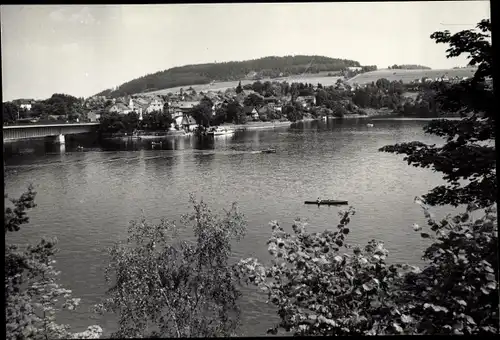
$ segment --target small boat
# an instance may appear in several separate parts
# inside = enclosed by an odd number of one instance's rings
[[[235,131],[232,129],[225,128],[221,127],[214,127],[216,128],[211,128],[211,129],[207,131],[207,134],[215,136],[225,135],[229,135],[234,133]]]
[[[77,146],[76,150],[77,149],[79,151],[83,151],[84,148],[81,146]]]
[[[272,153],[276,153],[276,149],[269,149],[265,150],[262,150],[261,153],[265,153],[268,154]]]
[[[372,127],[375,125],[370,123],[369,123],[368,122],[367,127]]]
[[[151,142],[151,145],[154,146],[158,145],[162,145],[162,141],[158,142]]]
[[[325,205],[347,205],[348,203],[348,201],[340,200],[321,200],[319,201],[307,201],[303,202],[306,204]]]

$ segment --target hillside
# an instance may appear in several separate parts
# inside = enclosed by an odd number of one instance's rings
[[[456,77],[472,77],[477,69],[469,67],[471,68],[451,69],[413,69],[411,70],[401,69],[381,70],[363,73],[349,79],[348,83],[351,84],[356,83],[360,85],[376,82],[378,79],[385,78],[391,81],[397,81],[401,80],[405,83],[409,83],[417,78],[420,79],[423,77],[433,78],[440,77],[444,75],[449,78]]]
[[[338,71],[351,66],[357,67],[361,66],[357,61],[342,59],[337,59],[321,56],[315,56],[297,55],[299,56],[269,57],[245,61],[191,65],[176,67],[138,78],[123,84],[115,90],[108,89],[96,95],[116,97],[131,94],[155,91],[174,87],[207,84],[213,81],[236,81],[244,79],[248,79],[297,75],[305,73],[315,73],[327,71]]]
[[[413,70],[430,70],[431,68],[426,66],[414,64],[410,64],[396,65],[397,64],[390,66],[389,65],[388,69],[394,69]]]

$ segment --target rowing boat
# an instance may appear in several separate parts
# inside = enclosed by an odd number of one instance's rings
[[[348,201],[340,200],[322,200],[320,201],[306,201],[303,203],[307,204],[326,205],[347,205],[348,203]]]

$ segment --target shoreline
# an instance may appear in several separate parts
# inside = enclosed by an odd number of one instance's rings
[[[283,122],[277,121],[279,122],[254,122],[246,124],[225,124],[221,125],[221,126],[234,129],[236,131],[247,131],[252,130],[271,129],[291,126],[291,125],[295,123],[289,121]]]

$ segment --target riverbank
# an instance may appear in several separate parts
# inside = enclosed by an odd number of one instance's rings
[[[124,133],[104,134],[100,136],[104,139],[159,139],[167,137],[184,136],[189,136],[193,133],[187,133],[181,130],[171,130],[167,131],[163,131],[151,132],[142,134],[142,133],[136,135],[129,133]]]
[[[262,130],[260,129],[272,129],[280,127],[287,127],[291,126],[294,122],[286,121],[277,121],[275,122],[251,122],[244,124],[223,124],[222,126],[233,129],[237,131]]]

